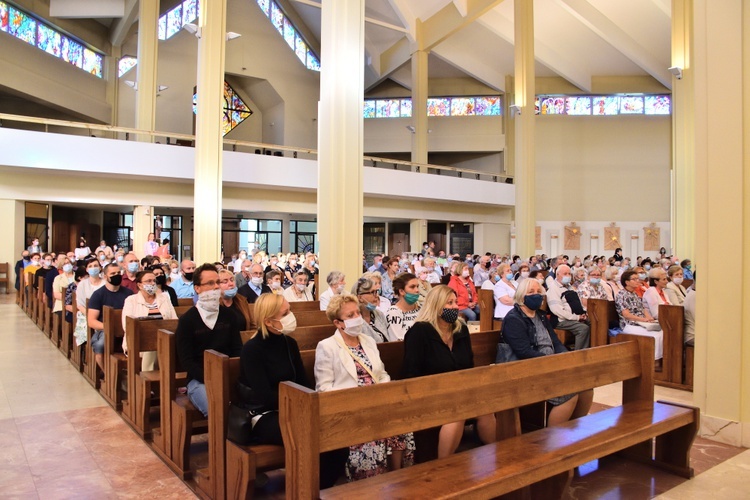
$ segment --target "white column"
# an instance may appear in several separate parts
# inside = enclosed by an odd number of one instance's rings
[[[599,235],[593,232],[590,236],[590,254],[593,258],[594,255],[599,255]]]
[[[133,215],[133,225],[132,229],[133,245],[132,251],[136,254],[139,259],[145,257],[144,248],[148,234],[153,232],[153,207],[149,206],[134,206]]]
[[[639,236],[636,234],[631,235],[629,254],[631,255],[624,255],[631,258],[631,261],[635,261],[635,260],[640,253],[639,250]]]
[[[428,52],[423,50],[418,50],[411,55],[412,81],[412,122],[415,130],[412,136],[411,162],[428,164],[428,128],[427,109],[428,87]],[[425,169],[420,169],[423,173],[427,173]]]
[[[559,246],[559,235],[553,233],[550,237],[550,246],[549,257],[551,258],[560,255]]]
[[[194,199],[194,235],[192,254],[197,264],[218,261],[221,251],[222,175],[223,132],[222,127],[226,24],[226,0],[213,0],[201,3],[199,22],[200,37],[198,43],[197,86],[197,100]]]
[[[349,285],[361,275],[361,259],[363,244],[363,196],[362,186],[363,164],[363,119],[362,112],[364,88],[364,0],[323,0],[321,11],[321,64],[318,143],[318,233],[320,244],[320,273],[321,293],[326,287],[325,278],[332,269],[345,272]]]
[[[417,220],[412,220],[410,224],[410,252],[416,253],[422,251],[423,246],[423,242],[427,241],[427,220],[423,219],[419,219]]]
[[[138,40],[136,79],[137,84],[135,121],[137,129],[153,131],[155,126],[158,48],[158,32],[159,0],[140,0],[139,5]],[[144,142],[153,142],[153,136],[139,135],[138,140]]]

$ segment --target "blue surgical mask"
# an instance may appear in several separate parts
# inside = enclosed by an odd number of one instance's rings
[[[638,277],[639,277],[640,280],[645,280],[647,278],[647,274],[645,273],[639,273]]]
[[[63,270],[65,273],[69,273],[72,272],[73,268],[74,267],[70,264],[64,264],[63,266]]]
[[[100,274],[100,269],[97,267],[93,268],[91,268],[87,269],[87,274],[88,272],[89,276],[95,278],[99,276]]]
[[[377,309],[377,305],[370,303],[366,303],[365,306],[368,311],[372,312],[376,310]]]
[[[571,280],[571,277],[569,276],[566,276],[562,277],[561,283],[565,285],[570,284]]]
[[[513,273],[507,273],[505,276],[506,280],[508,280],[509,281],[513,279],[514,275]]]
[[[601,279],[599,278],[590,278],[590,283],[593,285],[598,285],[600,283]]]
[[[127,268],[128,271],[132,273],[138,272],[139,266],[138,262],[134,262],[136,261],[128,263]]]
[[[232,298],[236,295],[238,290],[237,287],[233,287],[233,288],[225,290],[224,290],[223,294],[225,298]]]
[[[647,264],[643,266],[646,271],[647,269],[647,271],[651,269],[651,265]]]
[[[496,275],[494,278],[495,283],[496,282],[499,282],[501,280],[501,276],[500,275]]]

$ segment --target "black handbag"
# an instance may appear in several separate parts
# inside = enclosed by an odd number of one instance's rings
[[[227,417],[227,438],[234,443],[245,446],[252,443],[252,438],[253,418],[264,413],[264,406],[257,402],[252,388],[238,381],[236,388],[240,403],[232,402],[230,404]]]

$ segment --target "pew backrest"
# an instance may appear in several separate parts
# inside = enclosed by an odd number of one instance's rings
[[[297,321],[297,327],[302,327],[322,325],[326,325],[333,326],[326,316],[325,311],[316,310],[318,311],[305,311],[295,312],[295,316]]]
[[[320,303],[317,299],[312,301],[308,301],[290,302],[290,310],[296,314],[296,313],[304,311],[320,311]]]

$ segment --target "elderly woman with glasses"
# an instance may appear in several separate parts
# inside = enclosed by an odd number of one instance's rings
[[[648,308],[644,307],[644,301],[636,294],[636,290],[640,287],[642,283],[638,272],[629,270],[624,272],[621,278],[621,282],[624,288],[617,295],[615,301],[616,310],[620,318],[620,327],[624,333],[638,335],[649,336],[655,338],[655,359],[660,360],[663,356],[663,333],[659,327],[657,321],[651,314]]]
[[[386,342],[398,340],[395,335],[390,330],[386,316],[379,308],[380,302],[382,298],[378,293],[377,285],[372,279],[367,276],[371,273],[367,273],[356,282],[352,288],[352,294],[358,298],[360,313],[364,322],[362,329],[362,333],[374,339],[376,343]]]
[[[660,268],[655,268],[649,271],[649,287],[644,294],[643,299],[644,308],[647,308],[653,318],[658,320],[659,306],[660,304],[668,305],[672,304],[666,293],[666,288],[668,283],[667,272]]]

